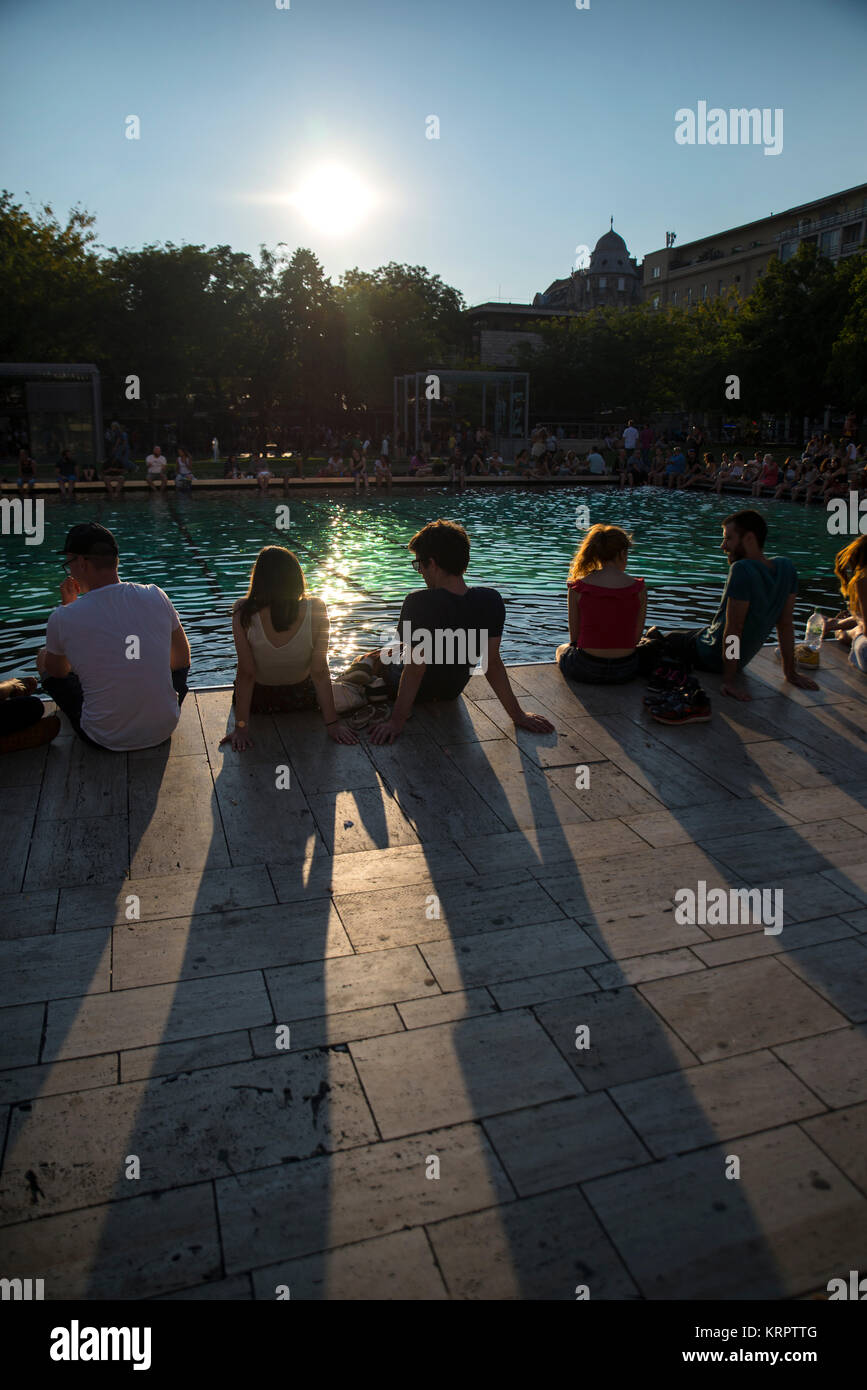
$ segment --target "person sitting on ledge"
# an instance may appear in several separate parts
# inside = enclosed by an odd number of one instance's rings
[[[488,683],[516,727],[543,734],[555,731],[549,720],[520,708],[499,651],[505,620],[505,605],[499,592],[492,588],[466,585],[464,578],[470,559],[470,541],[465,529],[456,523],[441,519],[424,526],[407,544],[414,553],[413,567],[423,578],[426,588],[408,593],[400,610],[397,644],[359,656],[342,679],[364,686],[382,677],[396,699],[389,719],[372,727],[371,741],[376,744],[392,743],[399,737],[416,701],[455,701],[467,685],[476,662],[480,663]],[[402,647],[406,661],[401,663],[398,647]]]
[[[765,558],[764,547],[768,529],[766,521],[756,510],[748,509],[731,514],[723,523],[723,537],[720,548],[726,553],[730,568],[717,614],[706,627],[661,633],[658,628],[650,629],[643,640],[641,655],[644,670],[649,655],[669,657],[703,671],[723,674],[722,693],[744,702],[752,699],[737,677],[761,649],[774,626],[777,630],[781,660],[786,681],[802,689],[817,690],[819,685],[796,671],[793,616],[798,584],[797,569],[787,557]]]
[[[867,534],[858,537],[835,555],[835,573],[840,581],[841,593],[847,604],[847,613],[836,618],[825,618],[823,636],[836,634],[839,641],[849,646],[849,662],[862,673],[867,673],[867,584]]]
[[[235,603],[231,621],[238,660],[233,699],[235,718],[234,727],[221,741],[240,753],[250,746],[248,723],[251,713],[281,713],[320,708],[328,736],[339,744],[357,743],[356,734],[340,721],[336,711],[333,687],[327,662],[330,629],[329,614],[324,601],[309,594],[301,567],[294,553],[277,545],[262,548],[252,568],[247,595]]]
[[[60,720],[56,714],[44,718],[45,706],[35,693],[38,683],[33,677],[24,679],[13,678],[0,682],[0,753],[9,753],[35,747],[51,741],[59,733],[61,726]]]
[[[561,671],[567,678],[586,683],[618,683],[632,679],[639,671],[638,643],[642,634],[646,612],[646,592],[644,580],[626,574],[631,538],[621,527],[596,523],[588,532],[573,559],[568,578],[568,615],[570,642],[557,648],[556,657]]]
[[[97,523],[82,523],[69,530],[62,552],[67,575],[60,587],[62,604],[50,614],[46,630],[46,644],[36,657],[44,691],[52,698],[84,742],[109,751],[126,751],[152,747],[169,738],[178,722],[190,665],[190,648],[177,612],[161,587],[120,581],[118,570],[118,546],[112,533]]]

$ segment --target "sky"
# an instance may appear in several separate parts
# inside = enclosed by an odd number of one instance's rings
[[[524,302],[565,274],[613,221],[638,263],[674,230],[679,244],[867,182],[867,0],[580,0],[469,0],[75,0],[0,0],[0,184],[29,208],[48,203],[61,221],[75,204],[95,214],[98,245],[136,248],[153,243],[228,245],[257,257],[259,245],[310,246],[334,281],[348,268],[374,269],[391,261],[427,266],[474,304],[490,300]],[[783,150],[766,156],[761,145],[677,144],[675,112],[711,107],[783,110]]]

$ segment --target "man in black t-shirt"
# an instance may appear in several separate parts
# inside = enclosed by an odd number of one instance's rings
[[[423,577],[426,588],[408,594],[401,607],[397,644],[359,659],[373,677],[383,677],[396,699],[390,718],[370,730],[373,744],[391,743],[399,736],[416,700],[454,700],[462,693],[474,667],[480,664],[488,682],[516,727],[543,733],[553,732],[553,725],[545,718],[523,710],[516,699],[499,651],[505,620],[505,606],[500,593],[492,588],[466,585],[463,577],[469,563],[470,545],[466,531],[460,525],[442,519],[428,524],[409,541],[408,548],[414,552],[413,568]]]

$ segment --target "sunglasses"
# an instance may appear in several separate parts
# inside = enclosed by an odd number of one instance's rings
[[[412,560],[411,564],[413,569],[420,574],[422,566],[425,562],[421,561],[421,560],[417,558]]]

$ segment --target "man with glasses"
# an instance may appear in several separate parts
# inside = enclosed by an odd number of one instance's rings
[[[66,577],[60,585],[61,604],[48,618],[45,646],[36,657],[43,689],[69,719],[78,735],[87,743],[115,752],[152,747],[170,737],[178,721],[190,664],[190,647],[176,610],[161,588],[121,581],[118,571],[118,546],[112,533],[97,523],[82,523],[69,530],[62,552]]]
[[[463,577],[469,565],[470,545],[466,530],[456,523],[440,519],[425,526],[407,544],[416,557],[411,564],[427,586],[405,596],[397,627],[404,650],[402,663],[393,647],[367,654],[354,664],[346,678],[363,686],[381,677],[395,701],[390,718],[371,729],[371,741],[376,744],[392,743],[399,736],[416,701],[457,700],[467,683],[477,658],[489,684],[516,727],[542,733],[552,733],[554,726],[545,718],[523,710],[515,696],[499,651],[505,620],[505,605],[499,592],[492,588],[466,585]]]

